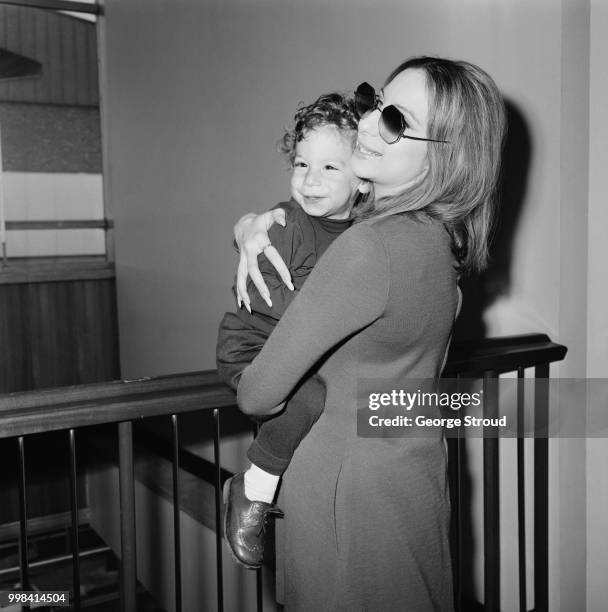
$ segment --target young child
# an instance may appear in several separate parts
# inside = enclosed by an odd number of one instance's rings
[[[291,301],[301,287],[319,258],[334,239],[351,225],[350,212],[365,187],[352,171],[349,163],[357,135],[357,120],[353,101],[337,93],[323,95],[308,106],[299,109],[294,118],[293,128],[284,135],[280,147],[291,163],[291,200],[277,205],[286,211],[286,224],[284,228],[272,227],[269,232],[270,241],[284,260],[291,274],[294,291],[287,289],[273,267],[265,258],[261,258],[259,267],[270,292],[271,307],[261,298],[251,281],[248,288],[251,301],[250,312],[243,308],[235,313],[226,313],[220,325],[217,348],[218,373],[235,390],[243,369],[253,361]],[[314,374],[303,381],[289,399],[283,411],[263,422],[247,454],[253,465],[245,472],[237,474],[226,482],[224,488],[224,526],[226,538],[237,561],[247,568],[261,567],[264,550],[264,526],[269,517],[282,513],[273,503],[280,476],[287,467],[296,448],[322,413],[325,399],[325,387],[320,377]]]

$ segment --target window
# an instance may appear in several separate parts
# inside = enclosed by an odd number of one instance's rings
[[[44,8],[0,4],[0,85],[0,238],[4,246],[5,263],[15,259],[38,257],[81,256],[105,258],[108,223],[104,212],[97,58],[97,34],[93,3],[84,19],[56,10],[62,3],[41,0],[38,4]],[[78,10],[88,10],[86,3],[76,2]]]

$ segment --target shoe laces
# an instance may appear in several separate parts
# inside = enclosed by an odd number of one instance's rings
[[[258,538],[263,532],[266,536],[266,527],[271,517],[278,518],[284,518],[284,513],[280,508],[272,507],[264,511],[263,517],[260,528],[258,532]]]

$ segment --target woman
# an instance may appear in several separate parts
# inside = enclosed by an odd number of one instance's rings
[[[355,174],[373,184],[373,201],[359,213],[358,222],[331,245],[251,366],[246,368],[238,388],[238,403],[244,412],[257,415],[269,413],[286,399],[301,379],[323,359],[320,373],[327,384],[326,409],[297,450],[284,477],[280,504],[285,512],[282,569],[286,610],[451,611],[453,598],[448,538],[449,518],[445,446],[440,434],[422,438],[370,438],[357,436],[356,397],[358,382],[365,379],[406,380],[439,377],[458,306],[457,275],[485,267],[504,127],[504,105],[492,78],[473,64],[434,58],[414,58],[403,63],[391,74],[378,98],[368,85],[358,90],[359,103],[371,107],[359,122],[357,146],[351,162]],[[254,233],[243,252],[250,252],[257,242],[269,253],[267,238]]]

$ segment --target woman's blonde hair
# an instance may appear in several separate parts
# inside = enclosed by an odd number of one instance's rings
[[[487,73],[471,63],[430,57],[416,57],[405,61],[390,74],[385,85],[406,69],[416,69],[425,72],[429,98],[428,138],[449,141],[449,144],[428,142],[428,170],[420,181],[401,194],[376,200],[371,199],[358,210],[359,219],[409,212],[421,217],[425,215],[442,221],[452,238],[455,255],[461,272],[480,271],[486,267],[496,205],[502,147],[505,131],[505,109],[502,97],[495,83]]]

